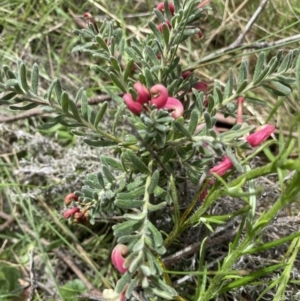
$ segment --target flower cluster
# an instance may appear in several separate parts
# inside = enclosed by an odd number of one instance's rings
[[[66,219],[72,218],[73,221],[77,223],[83,223],[88,222],[89,218],[89,216],[87,210],[83,210],[79,207],[78,206],[79,199],[78,196],[73,193],[69,193],[64,199],[64,202],[66,206],[68,206],[74,202],[75,202],[75,205],[68,208],[63,212],[63,217]]]
[[[123,94],[123,98],[128,108],[131,112],[135,114],[140,114],[145,108],[145,110],[149,109],[149,104],[151,108],[151,106],[155,105],[157,109],[161,109],[172,110],[172,118],[176,119],[183,115],[184,108],[181,102],[177,99],[173,97],[169,96],[167,88],[161,84],[157,84],[153,86],[148,90],[142,83],[136,82],[133,86],[137,93],[135,101],[130,93]],[[148,108],[146,107],[148,103]]]

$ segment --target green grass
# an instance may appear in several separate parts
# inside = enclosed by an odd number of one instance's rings
[[[106,268],[109,261],[110,247],[113,238],[108,223],[101,221],[91,228],[80,225],[71,225],[61,217],[64,195],[79,188],[86,173],[99,168],[99,151],[86,147],[82,147],[83,142],[69,133],[62,125],[46,131],[37,132],[36,127],[41,121],[41,116],[10,124],[0,125],[0,212],[7,213],[0,218],[2,226],[11,216],[15,219],[0,232],[0,300],[12,300],[9,296],[27,296],[29,292],[26,288],[30,280],[30,250],[34,250],[34,259],[38,288],[33,300],[74,300],[74,296],[80,294],[85,286],[90,286],[100,289],[109,288],[117,278],[112,268]],[[72,48],[78,44],[78,37],[71,33],[77,26],[70,12],[80,17],[84,11],[91,11],[100,22],[104,17],[113,18],[120,23],[129,38],[141,29],[142,37],[147,33],[146,21],[152,19],[151,15],[133,18],[134,14],[151,12],[157,2],[151,1],[75,1],[30,1],[2,0],[0,8],[0,65],[13,65],[19,57],[30,65],[35,62],[39,62],[44,90],[54,76],[61,78],[65,89],[74,93],[79,87],[84,86],[88,91],[89,96],[99,93],[101,84],[100,76],[91,69],[93,62],[91,58],[81,53],[71,53]],[[202,64],[201,57],[232,43],[241,32],[261,1],[231,1],[213,1],[212,5],[213,11],[201,25],[204,36],[201,42],[196,39],[189,39],[181,50],[181,58],[188,68],[191,64],[198,65],[196,71],[202,79],[212,84],[214,78],[226,82],[229,67],[238,66],[242,58],[253,62],[258,52],[245,49],[237,60],[234,52],[213,59]],[[245,42],[250,43],[265,41],[270,42],[300,33],[299,0],[289,1],[287,6],[279,0],[270,2],[246,37]],[[278,121],[277,125],[287,129],[292,114],[299,108],[297,95],[292,95],[272,118]],[[267,106],[259,108],[249,105],[248,110],[266,119],[278,100],[268,95]],[[295,247],[291,245],[285,275],[289,275],[291,266],[296,255]],[[289,280],[278,278],[282,281],[276,296],[282,295]],[[291,49],[299,45],[295,43],[283,45],[285,50]],[[256,91],[256,96],[263,99],[267,95],[262,91]],[[0,116],[16,114],[5,108]],[[296,238],[293,244],[298,246],[299,242]],[[74,158],[81,154],[80,160]],[[22,283],[16,282],[22,278]]]

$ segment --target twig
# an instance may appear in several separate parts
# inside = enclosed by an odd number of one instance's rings
[[[10,123],[20,120],[36,116],[48,115],[51,113],[43,111],[37,108],[35,108],[22,113],[21,113],[17,115],[5,117],[0,118],[0,123]],[[97,104],[111,99],[111,97],[107,95],[100,95],[92,97],[88,100],[88,104],[91,105],[95,105]],[[77,107],[80,107],[81,105],[80,101],[78,104],[77,102]]]
[[[30,250],[30,262],[29,266],[30,278],[30,282],[29,295],[27,301],[32,301],[34,296],[34,292],[37,287],[36,280],[34,272],[34,258],[33,260],[34,255],[34,251],[32,250]]]
[[[0,232],[4,230],[14,221],[14,217],[7,214],[1,211],[0,212],[0,217],[6,220],[6,222],[5,222],[1,225],[0,226]]]
[[[102,297],[102,293],[95,288],[89,281],[81,271],[74,263],[67,254],[58,249],[53,249],[54,254],[65,262],[69,267],[84,284],[86,286],[87,290],[91,292],[92,295],[96,295],[100,297]],[[22,225],[22,229],[33,237],[36,238],[36,233],[35,233],[26,225]],[[41,241],[44,246],[49,246],[50,244],[46,239],[42,238],[41,237]]]
[[[244,30],[233,43],[228,46],[229,48],[229,49],[238,47],[243,41],[246,35],[249,31],[253,25],[254,23],[262,12],[268,1],[269,0],[263,0],[251,18],[248,22]]]

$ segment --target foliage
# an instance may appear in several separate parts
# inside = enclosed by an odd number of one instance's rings
[[[29,73],[23,61],[18,61],[17,70],[5,65],[1,69],[0,90],[4,93],[0,101],[0,105],[9,105],[12,110],[27,110],[37,107],[46,107],[57,115],[52,120],[40,125],[40,129],[47,129],[60,124],[71,129],[72,134],[83,136],[86,144],[96,147],[107,147],[111,152],[100,157],[102,167],[99,172],[89,174],[83,182],[82,190],[74,192],[77,197],[70,203],[66,203],[67,209],[80,208],[69,212],[75,222],[95,224],[97,217],[120,217],[119,222],[111,227],[118,244],[124,244],[129,248],[124,265],[126,271],[116,283],[115,293],[125,292],[128,299],[140,285],[144,295],[169,300],[209,300],[232,289],[246,284],[270,272],[284,267],[287,274],[291,272],[283,262],[240,278],[231,269],[240,257],[254,250],[262,251],[282,243],[280,239],[271,245],[259,246],[260,239],[267,226],[276,216],[280,210],[298,200],[299,161],[288,158],[296,142],[290,137],[280,146],[278,155],[272,157],[267,165],[250,170],[250,161],[259,152],[277,142],[270,140],[253,150],[247,136],[256,127],[241,121],[225,133],[215,131],[216,115],[222,112],[225,116],[242,117],[238,110],[248,100],[260,102],[248,95],[260,87],[276,97],[288,96],[294,88],[299,88],[299,49],[286,53],[281,49],[268,61],[265,52],[261,52],[252,73],[246,60],[241,61],[238,71],[230,68],[224,88],[216,78],[212,87],[208,88],[192,73],[184,73],[190,69],[182,65],[178,53],[179,46],[191,37],[198,36],[200,21],[206,17],[208,7],[202,7],[198,0],[174,1],[175,15],[165,0],[163,10],[153,9],[160,26],[151,21],[147,24],[151,32],[144,41],[134,37],[126,41],[121,29],[112,21],[104,20],[99,27],[91,17],[87,17],[87,28],[75,31],[82,43],[72,51],[90,54],[97,62],[93,67],[101,76],[103,83],[100,89],[110,96],[116,107],[115,118],[109,126],[103,121],[111,108],[111,102],[103,102],[96,111],[89,103],[86,91],[80,87],[74,97],[63,89],[60,79],[54,79],[45,94],[41,95],[39,91],[39,66],[34,64]],[[202,244],[198,263],[197,286],[193,289],[173,286],[171,277],[167,274],[163,256],[172,252],[172,248],[185,232],[197,226],[204,226],[211,231],[218,225],[236,217],[241,217],[241,223],[236,236],[215,275],[211,277],[204,262],[205,238]],[[254,179],[277,172],[282,179],[281,184],[282,194],[269,210],[258,217],[255,215],[259,191],[255,186]],[[244,206],[231,214],[224,216],[213,215],[210,210],[220,198],[227,196],[243,199]],[[154,89],[158,85],[165,87],[168,94],[165,102],[161,106],[159,100],[164,92]],[[286,239],[297,245],[299,233]],[[282,177],[292,170],[294,175],[285,183]],[[297,125],[299,116],[291,123],[291,131]],[[163,212],[168,212],[169,221],[163,221]],[[230,165],[222,166],[225,157]],[[132,97],[132,101],[126,101],[125,95]],[[143,94],[147,96],[142,100],[138,100]],[[238,97],[243,97],[243,101],[237,102]],[[143,86],[143,93],[137,83]],[[264,137],[259,144],[269,137]]]

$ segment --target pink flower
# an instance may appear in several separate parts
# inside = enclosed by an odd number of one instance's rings
[[[141,82],[136,82],[133,86],[137,92],[138,94],[137,99],[136,97],[136,102],[143,104],[149,101],[151,97],[150,93],[147,88],[148,87],[144,86]]]
[[[172,114],[171,114],[174,119],[176,119],[183,115],[184,109],[184,108],[181,102],[177,99],[172,97],[168,97],[167,100],[167,101],[163,107],[164,108],[168,110],[173,110]]]
[[[151,99],[150,102],[153,105],[157,105],[155,106],[159,109],[163,108],[167,101],[168,97],[168,91],[166,87],[164,85],[160,84],[157,84],[153,86],[149,90],[151,94],[160,94],[154,98]]]
[[[77,196],[73,193],[69,193],[64,199],[65,206],[66,205],[68,205],[73,201],[71,200],[78,201],[78,196]]]
[[[129,93],[127,93],[123,95],[123,98],[128,108],[133,114],[137,114],[141,113],[142,109],[142,104],[133,100],[132,95]]]
[[[118,271],[124,274],[128,269],[129,268],[124,267],[125,258],[123,256],[127,255],[129,251],[128,247],[127,246],[122,244],[119,244],[114,247],[114,248],[111,255],[111,259],[113,264]]]
[[[74,215],[75,213],[80,212],[80,208],[76,207],[72,207],[74,208],[70,208],[65,211],[64,210],[63,217],[67,219]]]
[[[172,15],[174,15],[175,8],[173,4],[172,3],[168,3],[169,9]],[[163,11],[164,9],[164,2],[162,2],[158,4],[156,8],[158,9],[156,10]]]
[[[211,174],[216,174],[220,176],[222,176],[229,170],[233,168],[233,165],[229,157],[227,156],[225,156],[221,162],[209,170]]]
[[[263,142],[268,139],[270,135],[274,132],[275,128],[275,126],[268,124],[263,127],[263,128],[252,134],[246,137],[247,142],[253,147],[255,147],[259,145]]]
[[[239,96],[237,100],[238,104],[237,119],[237,124],[241,124],[243,121],[242,110],[242,106],[244,99],[244,98],[245,97]]]

